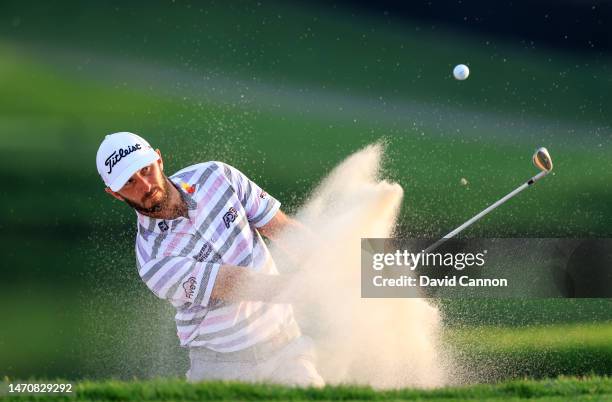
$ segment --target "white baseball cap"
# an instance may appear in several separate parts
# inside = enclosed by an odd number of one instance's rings
[[[122,188],[130,177],[139,170],[144,167],[151,164],[159,159],[159,155],[155,152],[148,142],[139,136],[129,132],[118,132],[113,134],[107,135],[101,144],[97,152],[96,161],[98,171],[104,182],[111,190],[116,192]]]

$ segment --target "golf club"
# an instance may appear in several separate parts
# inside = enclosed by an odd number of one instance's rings
[[[439,240],[428,247],[423,251],[426,253],[430,252],[437,248],[448,240],[452,238],[487,214],[539,180],[548,174],[553,168],[552,160],[548,151],[544,146],[537,149],[532,158],[534,165],[542,171],[534,176],[514,190],[491,205],[452,231],[447,234]]]

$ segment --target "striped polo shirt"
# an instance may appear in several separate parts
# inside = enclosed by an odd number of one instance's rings
[[[231,352],[246,348],[277,334],[286,327],[295,324],[291,305],[253,301],[231,302],[210,298],[220,266],[225,264],[246,267],[260,273],[277,275],[278,271],[263,240],[256,229],[270,221],[280,207],[280,203],[234,167],[221,162],[214,161],[197,164],[186,168],[169,177],[188,205],[188,218],[182,217],[172,220],[150,218],[137,212],[136,260],[139,274],[149,289],[159,298],[168,300],[177,310],[175,318],[180,345],[184,347],[205,347],[218,352]]]

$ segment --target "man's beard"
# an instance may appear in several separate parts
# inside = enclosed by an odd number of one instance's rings
[[[130,200],[125,197],[125,202],[137,211],[146,215],[155,214],[161,211],[167,207],[169,199],[168,180],[165,176],[160,188],[158,187],[152,189],[143,196],[142,200],[142,204]],[[161,199],[155,204],[147,208],[143,205],[147,198],[151,197],[155,192],[156,190],[161,191],[162,195]]]

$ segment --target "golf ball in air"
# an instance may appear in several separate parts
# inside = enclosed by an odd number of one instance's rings
[[[470,72],[468,67],[467,66],[463,64],[458,64],[453,70],[453,74],[455,79],[460,80],[464,80],[468,78]]]

